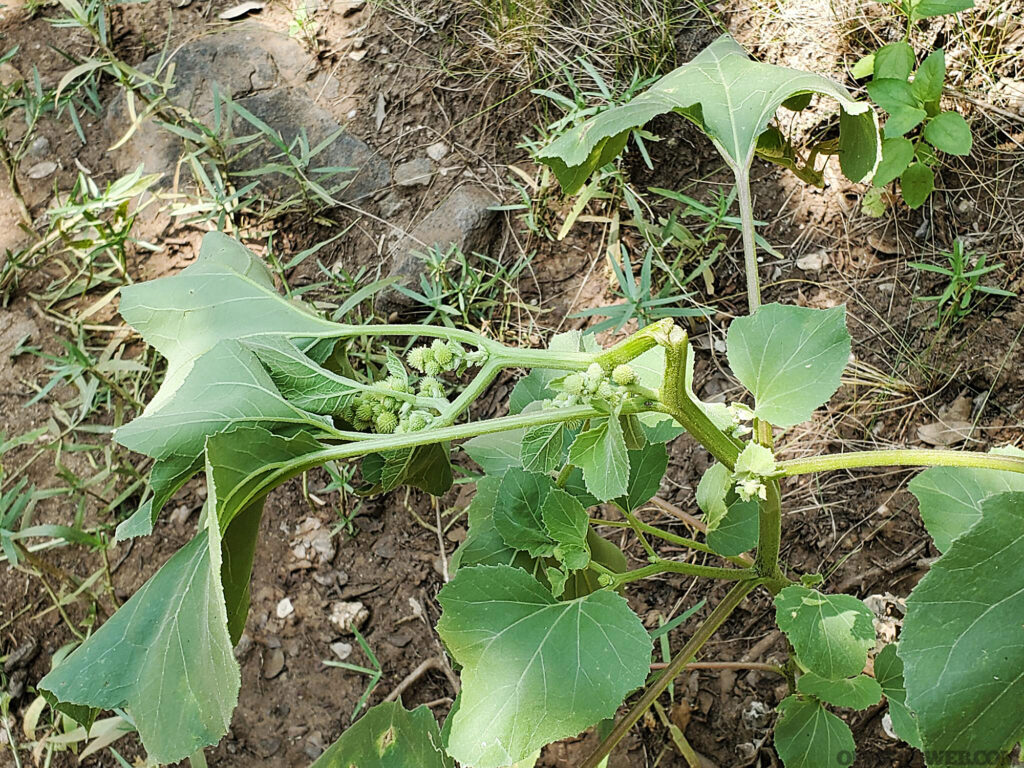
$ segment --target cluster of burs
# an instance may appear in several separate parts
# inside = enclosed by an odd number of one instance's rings
[[[358,431],[366,431],[384,434],[396,434],[419,431],[431,425],[436,417],[435,413],[417,405],[417,398],[428,398],[432,400],[444,400],[447,396],[445,386],[438,376],[447,372],[461,373],[467,366],[481,362],[482,351],[468,352],[458,342],[435,339],[430,345],[412,348],[405,360],[413,370],[422,374],[417,382],[406,376],[391,375],[374,385],[374,391],[364,391],[354,396],[344,409],[343,417]]]
[[[623,364],[616,366],[610,374],[599,364],[595,362],[590,365],[586,371],[571,373],[553,382],[552,386],[561,391],[550,401],[553,406],[568,406],[594,403],[594,401],[603,401],[614,410],[629,394],[628,385],[633,384],[637,379],[635,371],[629,365]]]

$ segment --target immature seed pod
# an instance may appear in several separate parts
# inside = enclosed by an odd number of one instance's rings
[[[391,411],[382,410],[377,416],[375,420],[375,425],[378,432],[384,434],[389,434],[395,431],[399,423],[398,417]]]
[[[361,399],[355,409],[355,413],[357,420],[365,422],[371,421],[374,417],[374,411],[369,401],[364,399]]]
[[[399,406],[399,401],[392,397],[384,397],[381,402],[381,408],[383,411],[396,412]]]
[[[407,363],[414,369],[421,372],[424,370],[428,350],[424,347],[414,347],[407,355]]]
[[[427,418],[421,411],[414,411],[409,414],[406,424],[407,428],[410,432],[422,430],[427,426]]]
[[[626,386],[636,381],[636,374],[630,365],[623,364],[616,366],[612,373],[612,380],[617,384],[621,386]]]
[[[431,345],[431,350],[436,361],[442,369],[448,369],[454,360],[454,356],[451,350],[444,340],[440,339],[435,339]]]

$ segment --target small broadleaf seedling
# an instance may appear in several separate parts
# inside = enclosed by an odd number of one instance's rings
[[[89,725],[101,708],[120,708],[132,719],[152,762],[173,763],[218,742],[228,729],[241,684],[233,652],[248,615],[250,577],[264,499],[277,485],[321,465],[359,458],[368,493],[410,484],[438,496],[453,484],[450,454],[455,443],[485,472],[467,512],[468,534],[450,560],[451,579],[436,596],[443,610],[436,629],[461,674],[462,687],[441,729],[428,712],[388,703],[372,708],[317,761],[316,768],[357,765],[493,768],[533,765],[545,744],[571,736],[614,715],[633,690],[644,689],[581,766],[597,768],[754,590],[768,592],[792,652],[781,673],[788,688],[774,728],[774,745],[786,768],[837,768],[854,762],[852,729],[831,707],[863,709],[885,698],[896,734],[924,752],[926,766],[945,765],[947,754],[982,754],[1004,765],[1024,733],[1024,571],[1017,565],[1024,540],[1024,453],[895,449],[783,458],[774,447],[775,432],[808,420],[838,390],[851,348],[844,310],[760,304],[756,262],[749,271],[751,315],[733,321],[725,343],[728,361],[749,395],[732,404],[701,402],[693,392],[694,351],[685,332],[666,317],[606,349],[577,331],[554,336],[548,349],[512,348],[470,331],[426,325],[350,325],[326,321],[302,303],[279,295],[265,266],[238,242],[210,232],[195,263],[178,274],[122,289],[120,313],[168,361],[168,377],[140,417],[115,431],[115,440],[154,459],[148,498],[117,532],[122,537],[149,534],[162,506],[187,479],[204,470],[208,492],[198,532],[123,607],[38,684],[59,710]],[[901,637],[878,651],[871,611],[854,596],[826,592],[820,575],[796,573],[779,558],[783,531],[782,480],[796,475],[881,466],[930,467],[911,482],[923,519],[941,554],[909,597]],[[846,159],[868,175],[875,165],[877,130],[870,112],[820,77],[754,64],[725,37],[677,75],[692,100],[680,103],[670,81],[581,125],[558,154],[560,176],[577,187],[630,128],[669,110],[699,121],[743,179],[769,117],[789,97],[819,90],[837,97],[858,138]],[[719,580],[732,585],[655,678],[649,679],[653,640],[627,602],[630,586],[669,573]],[[668,466],[667,443],[685,431],[714,459],[695,491],[708,533],[689,538],[641,520],[637,510],[657,493]],[[462,420],[470,406],[505,369],[528,369],[509,395],[509,416],[479,421]],[[404,361],[383,344],[375,363],[356,373],[340,355],[351,338],[414,340]],[[647,564],[631,569],[623,552],[598,532],[607,525],[630,530],[647,553]],[[652,537],[701,557],[702,563],[658,555]],[[753,230],[744,228],[745,249],[753,249]]]

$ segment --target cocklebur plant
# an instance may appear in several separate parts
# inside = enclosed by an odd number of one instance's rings
[[[637,96],[569,129],[537,153],[537,158],[551,167],[566,193],[579,191],[595,169],[604,166],[624,150],[631,132],[661,115],[673,113],[695,124],[712,142],[734,175],[743,235],[748,297],[752,313],[759,304],[754,218],[749,176],[755,155],[788,168],[805,181],[823,185],[822,173],[815,165],[818,154],[838,154],[842,172],[854,182],[870,181],[881,156],[877,116],[867,103],[857,101],[846,89],[820,75],[754,61],[729,35],[722,35],[691,61],[674,70]],[[797,111],[807,108],[816,93],[838,101],[840,108],[838,137],[810,146],[807,157],[771,122],[780,108]]]
[[[773,739],[787,768],[850,765],[855,748],[848,724],[829,708],[859,709],[886,698],[896,732],[938,766],[951,749],[1005,758],[1024,731],[1020,697],[1024,691],[1024,575],[1014,557],[1024,540],[1024,453],[894,450],[780,459],[770,436],[808,419],[836,391],[851,350],[843,307],[823,310],[769,304],[730,324],[727,361],[749,395],[746,406],[702,403],[692,392],[694,352],[684,331],[663,319],[605,350],[577,332],[561,334],[544,350],[511,348],[469,332],[425,325],[337,325],[278,294],[264,265],[237,242],[215,232],[205,237],[198,261],[178,274],[123,288],[120,310],[133,327],[169,360],[165,381],[141,416],[116,431],[116,441],[153,459],[149,498],[118,531],[122,537],[147,533],[167,499],[193,474],[204,472],[208,492],[198,531],[129,601],[39,683],[56,708],[88,724],[101,709],[118,709],[132,720],[153,763],[172,763],[216,743],[228,730],[241,682],[232,649],[246,623],[253,556],[265,496],[284,481],[322,464],[360,458],[368,491],[386,491],[404,484],[442,495],[452,484],[451,452],[454,441],[485,471],[468,511],[468,536],[451,558],[452,579],[436,595],[443,612],[436,628],[461,677],[461,690],[441,729],[428,711],[386,704],[373,708],[318,759],[316,766],[403,765],[487,768],[529,764],[544,746],[612,717],[633,690],[644,690],[583,765],[595,768],[753,591],[774,595],[777,621],[794,650]],[[902,636],[868,661],[876,640],[869,609],[853,596],[828,594],[811,574],[800,579],[779,558],[782,529],[781,482],[796,474],[890,465],[931,466],[910,483],[941,556],[910,596]],[[702,577],[733,585],[658,676],[651,678],[652,638],[626,600],[647,579],[668,573]],[[657,492],[669,462],[665,444],[686,430],[715,459],[696,491],[709,533],[690,537],[643,522],[638,511]],[[383,349],[386,365],[359,379],[336,374],[338,342],[354,336],[423,338],[404,361]],[[510,394],[508,417],[469,422],[460,419],[501,369],[529,369]],[[608,526],[632,530],[648,562],[636,568],[599,532]],[[651,541],[663,540],[690,553],[684,560],[660,556]]]

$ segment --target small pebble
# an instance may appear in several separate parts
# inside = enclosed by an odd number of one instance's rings
[[[265,679],[272,679],[280,675],[284,668],[285,664],[285,657],[283,651],[279,648],[270,650],[264,659],[262,667],[262,674]]]
[[[283,619],[294,613],[294,608],[292,602],[288,596],[278,602],[276,609],[276,614],[278,618]]]

